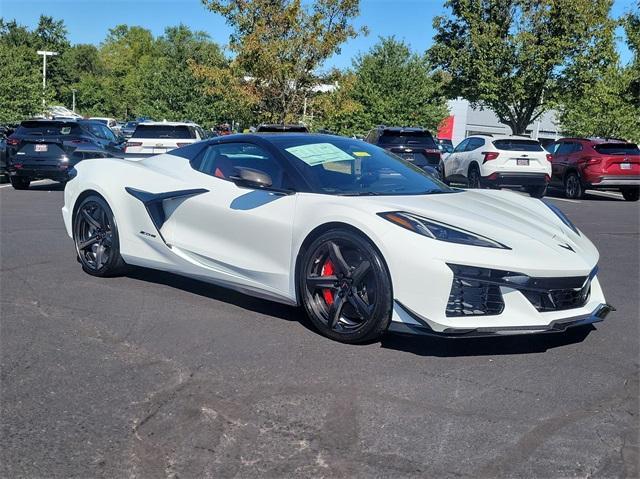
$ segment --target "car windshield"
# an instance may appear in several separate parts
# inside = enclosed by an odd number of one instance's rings
[[[385,145],[394,145],[415,144],[426,145],[431,148],[436,149],[437,147],[432,135],[427,131],[423,131],[419,130],[415,131],[399,130],[384,130],[379,139],[379,143]]]
[[[604,143],[593,146],[597,152],[602,154],[621,155],[640,155],[640,150],[637,145],[630,143]]]
[[[543,151],[543,147],[539,142],[535,140],[515,139],[502,139],[493,141],[493,145],[500,150],[517,151],[521,151],[534,152]]]
[[[126,128],[134,128],[139,124],[136,122],[128,122],[123,126]]]
[[[458,192],[418,168],[383,149],[361,141],[336,137],[307,137],[295,138],[288,136],[282,138],[274,137],[271,141],[277,147],[296,165],[311,184],[314,192],[328,194],[352,196],[381,195],[410,195]]]
[[[153,125],[139,124],[133,134],[133,138],[158,138],[181,139],[191,139],[192,137],[191,132],[187,126],[183,125],[171,126],[173,125]]]

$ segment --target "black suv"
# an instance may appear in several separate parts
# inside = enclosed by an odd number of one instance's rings
[[[89,153],[92,157],[123,156],[124,139],[116,136],[107,126],[97,121],[85,120],[29,120],[22,122],[15,132],[7,138],[7,167],[11,183],[15,189],[27,189],[31,181],[38,179],[50,179],[65,183],[69,178],[69,171],[79,161],[86,158]]]
[[[440,177],[438,167],[441,160],[441,152],[432,135],[429,131],[422,128],[408,127],[396,127],[378,126],[369,132],[365,139],[366,142],[371,143],[392,152],[437,177]]]

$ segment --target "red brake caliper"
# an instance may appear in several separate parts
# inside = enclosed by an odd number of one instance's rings
[[[327,260],[322,267],[320,275],[323,276],[332,276],[334,273],[334,267],[331,261]],[[333,292],[329,289],[323,289],[322,291],[323,297],[325,301],[329,306],[333,304],[334,300]]]

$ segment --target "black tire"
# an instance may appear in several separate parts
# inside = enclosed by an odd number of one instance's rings
[[[625,188],[621,189],[621,194],[622,192],[623,198],[627,201],[637,201],[640,197],[640,188],[636,187],[637,188]]]
[[[531,197],[536,198],[542,198],[546,195],[547,191],[547,185],[543,185],[541,186],[527,186],[526,185],[525,190]]]
[[[578,175],[574,172],[570,172],[565,178],[564,187],[565,185],[564,191],[566,198],[573,199],[581,199],[584,195],[584,189],[582,185],[581,181]]]
[[[367,343],[378,339],[386,330],[391,320],[393,295],[390,277],[387,267],[379,252],[364,236],[346,229],[332,229],[315,239],[303,253],[299,269],[298,282],[301,301],[308,316],[315,327],[320,333],[334,340],[346,343]]]
[[[121,275],[126,269],[126,264],[120,254],[119,249],[119,239],[117,225],[111,209],[104,199],[98,196],[89,196],[83,200],[76,210],[73,221],[73,236],[78,259],[84,271],[92,276],[105,277]]]
[[[14,189],[19,190],[27,190],[29,187],[31,181],[30,178],[22,177],[10,177],[10,182]]]
[[[479,167],[476,163],[472,163],[468,169],[467,176],[467,180],[468,188],[475,189],[482,188],[482,183],[480,171]]]

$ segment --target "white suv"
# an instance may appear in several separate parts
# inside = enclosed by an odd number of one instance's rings
[[[145,157],[160,154],[197,142],[206,138],[204,130],[198,125],[194,123],[182,122],[144,122],[138,124],[130,139],[127,142],[125,148],[125,155],[128,157]]]
[[[539,142],[525,137],[511,136],[490,136],[479,135],[466,138],[443,161],[441,168],[444,180],[448,183],[452,182],[466,183],[470,188],[493,187],[523,187],[531,196],[539,198],[544,196],[551,177],[551,155],[543,148]]]

